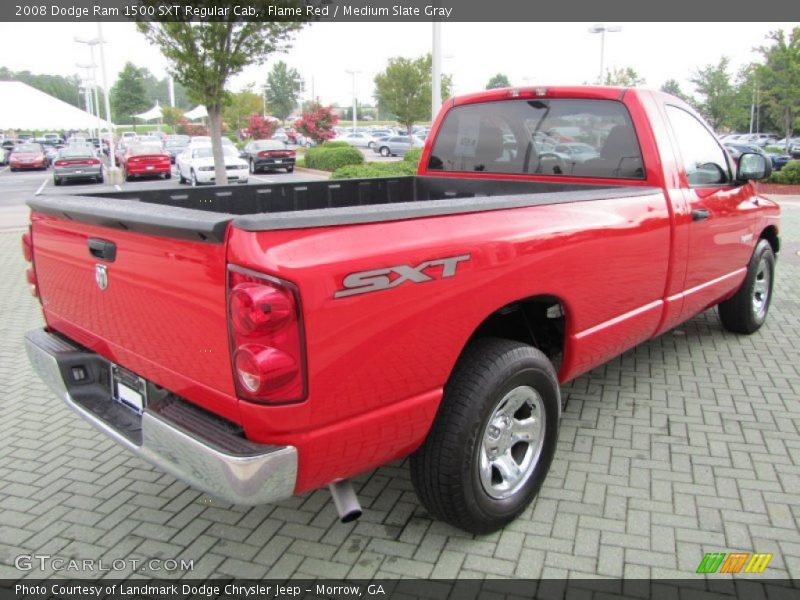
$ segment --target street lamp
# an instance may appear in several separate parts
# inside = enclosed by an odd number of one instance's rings
[[[94,105],[96,113],[97,127],[97,137],[100,138],[100,111],[96,81],[95,70],[97,66],[95,62],[94,51],[94,46],[100,44],[100,38],[86,39],[78,37],[73,37],[76,43],[88,45],[90,50],[91,65],[87,68],[91,68],[91,80],[92,90],[94,97]],[[101,145],[101,153],[102,151],[102,143]]]
[[[598,82],[599,84],[603,84],[604,66],[605,32],[612,33],[622,31],[622,26],[606,26],[601,24],[597,24],[587,30],[594,34],[600,33],[601,37],[600,60],[600,72]]]
[[[357,118],[357,108],[356,85],[356,75],[362,72],[359,70],[346,70],[346,72],[352,76],[352,83],[353,105],[353,124],[352,129],[354,134],[356,132]]]
[[[86,70],[86,77],[83,83],[85,90],[86,111],[92,116],[97,115],[97,136],[99,137],[100,133],[99,126],[99,109],[97,103],[96,89],[94,81],[94,68],[97,66],[93,64],[86,64],[76,63],[76,67]],[[90,137],[94,137],[91,126],[89,126]],[[94,90],[94,99],[91,97]]]

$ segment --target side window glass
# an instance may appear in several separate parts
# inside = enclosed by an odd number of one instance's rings
[[[718,185],[730,182],[730,175],[725,153],[714,137],[700,121],[688,112],[678,107],[667,105],[666,110],[670,124],[675,135],[683,166],[690,186]]]

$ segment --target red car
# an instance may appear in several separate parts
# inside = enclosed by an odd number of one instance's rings
[[[562,404],[560,385],[714,306],[722,326],[735,334],[753,334],[765,323],[773,293],[775,258],[780,248],[778,204],[758,194],[754,181],[771,174],[767,156],[745,152],[734,162],[704,120],[686,102],[662,92],[614,87],[534,87],[491,90],[447,101],[425,143],[416,176],[310,181],[203,189],[108,193],[101,197],[42,195],[29,199],[33,224],[23,243],[29,285],[41,300],[45,326],[27,334],[26,345],[33,365],[62,401],[123,447],[191,485],[235,504],[261,504],[328,485],[343,521],[361,514],[350,478],[408,455],[414,489],[429,513],[475,534],[495,531],[523,512],[537,494],[556,455]],[[535,133],[565,126],[594,151],[575,156],[557,152]],[[737,352],[745,368],[759,362],[754,343],[743,339]],[[587,462],[586,469],[605,477],[607,466]]]
[[[127,148],[121,158],[121,162],[120,166],[123,170],[126,181],[131,181],[134,177],[151,176],[162,176],[166,179],[171,179],[171,160],[169,154],[163,149],[157,145],[137,144]]]
[[[48,161],[44,149],[40,143],[26,143],[14,147],[8,161],[11,171],[15,171],[25,169],[46,169],[48,166]]]

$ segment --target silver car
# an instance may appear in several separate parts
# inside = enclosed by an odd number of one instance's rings
[[[97,156],[94,148],[88,145],[77,145],[75,146],[68,146],[60,150],[53,164],[54,172],[54,183],[57,187],[66,181],[77,180],[91,180],[97,183],[102,183],[104,179],[101,160]]]
[[[391,136],[377,141],[373,147],[373,151],[385,157],[392,156],[402,156],[411,148],[422,148],[426,144],[424,140],[414,136],[409,145],[409,136]]]

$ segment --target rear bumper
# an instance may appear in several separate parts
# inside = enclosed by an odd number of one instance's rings
[[[297,476],[297,450],[291,446],[269,446],[250,442],[234,431],[235,426],[170,395],[147,406],[141,416],[111,398],[108,362],[98,355],[74,346],[63,338],[41,330],[34,330],[25,335],[26,349],[32,365],[42,379],[70,408],[103,433],[130,451],[164,471],[200,490],[234,504],[257,505],[284,499],[293,495]],[[82,366],[86,377],[82,382],[73,382],[73,368]]]

